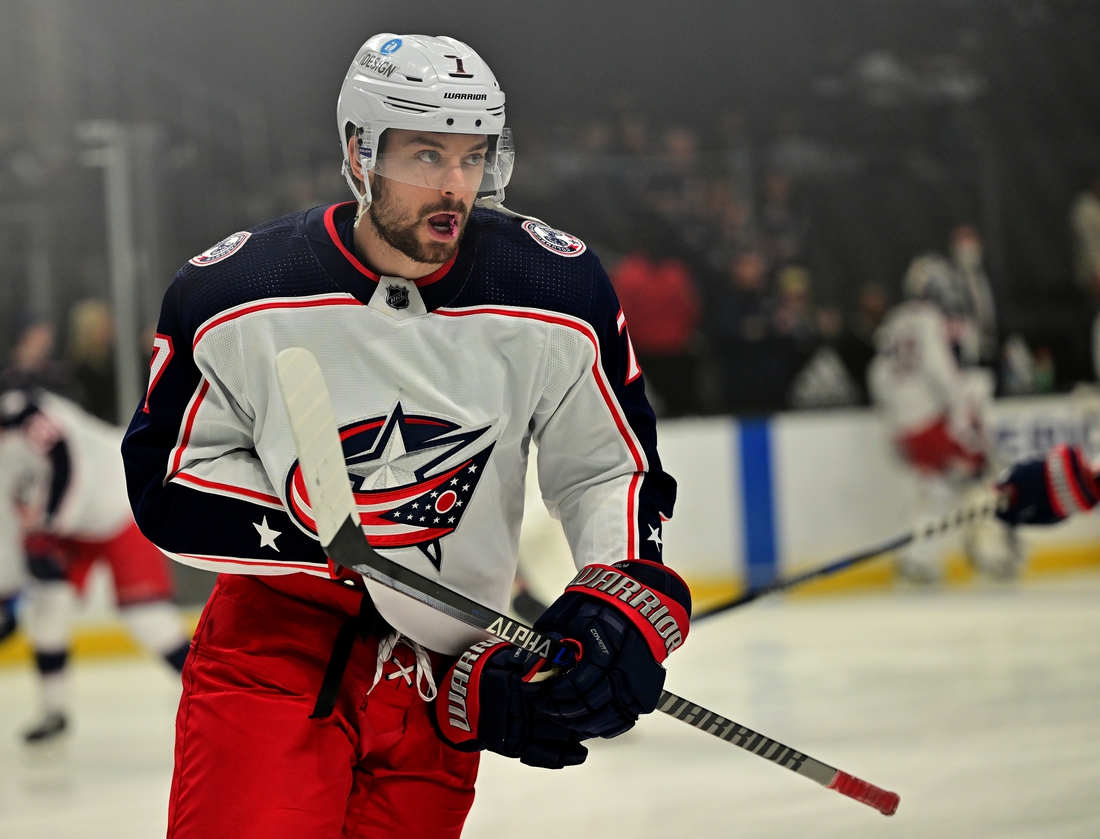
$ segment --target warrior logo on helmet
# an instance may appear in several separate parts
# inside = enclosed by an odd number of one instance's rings
[[[441,540],[459,527],[496,443],[483,440],[491,425],[470,430],[438,417],[405,414],[399,402],[389,415],[358,421],[342,428],[339,433],[364,534],[375,548],[417,547],[439,571],[442,558]],[[317,532],[300,466],[296,460],[287,475],[286,496],[291,515],[310,532]]]

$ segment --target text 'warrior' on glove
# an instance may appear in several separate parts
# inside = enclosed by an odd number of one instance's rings
[[[535,624],[536,630],[551,637],[571,639],[583,648],[577,665],[541,687],[534,699],[535,708],[583,737],[614,737],[631,728],[640,715],[655,710],[664,684],[665,671],[661,663],[686,639],[692,604],[688,588],[679,575],[657,562],[634,560],[609,565],[587,565]]]
[[[1036,460],[1016,465],[997,487],[1002,496],[1002,504],[996,515],[1009,524],[1051,524],[1059,522],[1075,513],[1091,510],[1100,500],[1100,487],[1080,449],[1060,444],[1052,449],[1043,460]]]
[[[461,751],[488,750],[507,757],[518,758],[527,765],[553,769],[583,763],[588,750],[579,742],[580,738],[565,726],[538,713],[533,706],[532,698],[539,686],[528,682],[545,662],[543,658],[500,641],[477,642],[463,653],[447,673],[435,704],[434,720],[444,742]]]

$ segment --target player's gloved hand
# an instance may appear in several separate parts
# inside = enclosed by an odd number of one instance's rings
[[[588,750],[579,742],[581,738],[560,723],[538,713],[531,703],[538,686],[529,681],[545,662],[543,658],[500,641],[486,641],[475,644],[463,653],[447,673],[434,704],[434,717],[441,739],[460,751],[488,750],[507,757],[518,758],[527,765],[554,769],[584,763]]]
[[[997,488],[1003,498],[997,516],[1011,525],[1026,524],[1051,524],[1059,522],[1073,514],[1090,510],[1100,501],[1100,486],[1079,448],[1060,444],[1050,451],[1044,459],[1026,462],[1015,466]]]
[[[572,639],[584,649],[577,664],[553,680],[541,684],[534,707],[584,737],[614,737],[632,728],[639,715],[652,712],[657,706],[666,674],[662,664],[668,654],[680,646],[687,635],[691,609],[690,591],[680,577],[663,565],[643,560],[620,562],[613,566],[587,565],[535,624],[537,631],[552,637]]]

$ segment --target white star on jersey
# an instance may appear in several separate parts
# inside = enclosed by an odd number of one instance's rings
[[[442,448],[456,446],[453,440],[408,453],[400,424],[395,423],[381,453],[377,459],[349,466],[349,473],[363,477],[362,489],[367,490],[387,489],[401,487],[413,483],[417,480],[417,471],[438,457]]]
[[[266,516],[264,516],[261,523],[253,523],[253,526],[260,535],[260,547],[270,547],[279,553],[279,549],[275,543],[275,539],[282,534],[269,527],[267,521]]]
[[[647,537],[647,541],[651,541],[655,543],[660,551],[663,549],[663,544],[660,533],[660,529],[649,525],[649,528],[651,532],[649,537]]]

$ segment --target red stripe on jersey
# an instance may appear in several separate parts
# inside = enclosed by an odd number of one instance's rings
[[[628,519],[630,523],[628,531],[627,558],[632,559],[638,557],[638,543],[639,537],[637,517],[638,497],[640,491],[641,479],[644,473],[635,472],[631,479],[628,494]]]
[[[340,440],[342,441],[365,430],[373,428],[384,426],[384,420],[374,420],[354,425],[344,429],[339,432]]]
[[[355,202],[344,202],[329,207],[325,212],[324,222],[331,239],[340,252],[352,265],[359,272],[373,281],[378,282],[380,279],[380,275],[366,267],[344,244],[336,228],[334,218],[337,208],[355,205]],[[453,265],[457,256],[457,248],[455,253],[449,261],[431,273],[423,277],[410,280],[418,287],[431,284],[444,277]]]
[[[274,299],[245,305],[231,309],[203,324],[197,331],[193,340],[193,350],[209,330],[240,317],[262,310],[277,309],[310,308],[328,306],[359,306],[364,305],[350,294],[338,294],[310,297]]]
[[[451,310],[437,309],[433,314],[451,317],[485,314],[534,320],[564,326],[575,330],[586,336],[595,349],[595,359],[591,368],[593,377],[621,435],[625,442],[637,468],[629,486],[627,507],[628,521],[628,538],[627,542],[628,558],[636,556],[638,535],[637,510],[637,497],[640,491],[641,478],[646,469],[644,456],[627,423],[620,406],[604,376],[600,360],[601,353],[598,340],[590,325],[580,320],[547,312],[495,307],[490,306]]]
[[[617,427],[624,439],[639,471],[644,471],[646,467],[643,455],[628,428],[617,401],[610,391],[601,367],[599,342],[591,328],[587,323],[564,316],[544,312],[494,307],[472,307],[468,309],[437,309],[432,314],[450,317],[460,317],[479,314],[486,314],[535,320],[564,326],[575,330],[586,336],[593,345],[596,355],[592,368],[593,374],[605,402],[611,411]]]
[[[182,438],[175,451],[168,473],[168,477],[172,477],[179,471],[182,460],[184,450],[188,444],[198,410],[209,389],[209,381],[204,379],[197,395],[194,399],[188,412]]]
[[[279,497],[250,489],[213,481],[183,472],[174,475],[174,480],[184,481],[202,487],[221,491],[234,496],[242,497],[257,500],[283,508]]]
[[[335,211],[339,208],[355,204],[355,202],[344,202],[330,206],[324,213],[324,223],[333,243],[344,257],[348,260],[357,271],[375,282],[379,281],[380,276],[363,265],[353,253],[346,248],[336,228],[334,219]]]
[[[275,562],[229,557],[184,553],[173,553],[162,549],[162,553],[179,560],[190,559],[213,564],[245,565],[250,567],[276,569],[281,570],[286,569],[288,574],[297,571],[301,571],[319,576],[328,577],[329,573],[327,566],[323,564],[310,564],[286,562]]]

